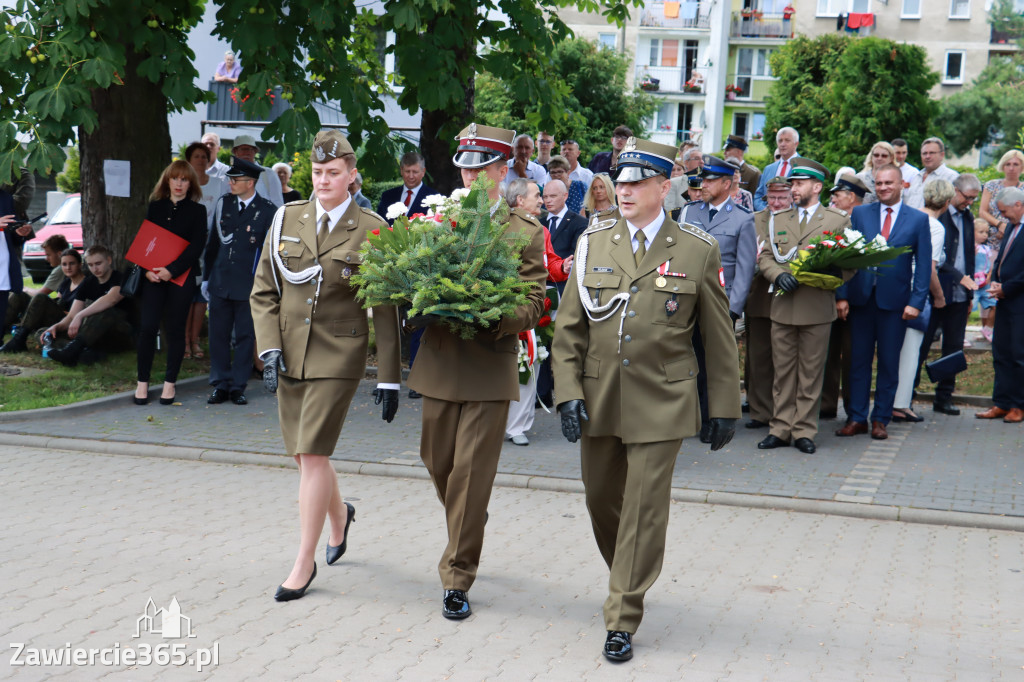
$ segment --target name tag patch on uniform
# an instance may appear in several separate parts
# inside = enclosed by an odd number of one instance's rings
[[[610,267],[593,267],[591,272],[604,273],[613,273],[614,269]]]
[[[718,274],[720,284],[724,289],[725,285],[724,270],[720,267]]]
[[[281,240],[293,242],[298,243],[302,240],[299,239],[301,238],[284,235],[281,235],[280,238]]]

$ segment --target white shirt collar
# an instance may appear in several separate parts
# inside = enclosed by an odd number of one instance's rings
[[[721,212],[724,208],[730,197],[726,197],[726,199],[722,201],[719,205],[710,205],[709,203],[709,208],[718,211],[716,212]]]
[[[812,219],[821,202],[816,202],[814,205],[807,208],[797,206],[798,212],[798,217],[801,222],[803,220],[804,214],[807,214],[807,220]]]
[[[239,209],[240,212],[245,210],[248,206],[254,199],[256,195],[255,191],[248,199],[243,199],[238,195]]]
[[[352,201],[352,196],[350,193],[347,199],[338,206],[328,212],[320,203],[318,199],[316,202],[316,208],[317,228],[319,231],[319,225],[325,212],[329,217],[328,226],[329,231],[333,229],[347,210]]]
[[[413,188],[411,188],[412,192],[412,200],[414,200],[418,195],[423,185],[422,180],[418,185]],[[401,198],[400,200],[404,203],[407,192],[410,188],[404,185],[403,185],[402,189]],[[411,200],[410,203],[411,206]]]
[[[652,222],[642,229],[645,235],[647,247],[648,249],[654,240],[665,220],[665,213],[663,208]],[[627,220],[626,224],[630,234],[634,253],[638,246],[638,242],[636,238],[636,234],[640,229]]]
[[[557,217],[560,223],[568,211],[567,205],[563,205],[562,209],[559,213],[555,214],[549,213],[549,217]]]
[[[880,226],[885,224],[884,223],[887,207],[892,209],[892,224],[894,226],[902,205],[902,200],[901,200],[892,206],[887,206],[879,201],[880,211]]]

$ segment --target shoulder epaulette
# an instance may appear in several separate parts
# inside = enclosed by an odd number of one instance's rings
[[[584,234],[589,234],[609,229],[615,226],[619,222],[615,219],[599,220],[595,220],[600,216],[595,216],[595,219],[588,227]]]
[[[826,210],[844,217],[846,217],[850,214],[846,211],[832,206],[826,206]]]
[[[748,214],[752,213],[751,209],[739,204],[734,204],[734,208]]]
[[[688,223],[681,223],[679,226],[680,230],[688,233],[696,237],[701,239],[710,245],[714,245],[715,242],[711,235],[699,227]]]
[[[689,206],[694,205],[699,203],[703,203],[703,200],[699,199],[695,200],[687,201],[686,205]]]
[[[287,206],[294,206],[309,203],[310,200],[306,199],[302,199],[294,201],[285,203],[284,205]]]
[[[363,207],[359,207],[360,211],[364,214],[373,218],[378,221],[383,222],[387,221],[379,215],[374,211]]]

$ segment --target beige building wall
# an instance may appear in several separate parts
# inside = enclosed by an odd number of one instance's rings
[[[930,68],[940,74],[941,80],[929,93],[935,98],[947,97],[972,82],[988,63],[990,48],[991,32],[986,5],[988,0],[888,0],[887,5],[877,0],[794,0],[796,33],[813,37],[828,33],[837,33],[837,16],[819,14],[821,6],[849,11],[853,8],[863,11],[865,5],[874,16],[874,26],[860,29],[859,36],[872,36],[919,45],[927,51]],[[948,67],[957,65],[957,59],[962,59],[959,77],[948,77]]]

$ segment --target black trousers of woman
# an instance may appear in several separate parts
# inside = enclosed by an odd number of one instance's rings
[[[140,324],[137,353],[137,381],[148,383],[155,353],[155,341],[162,321],[164,332],[163,340],[167,353],[167,364],[164,382],[175,383],[181,366],[185,349],[184,331],[196,286],[194,277],[188,276],[183,286],[168,282],[154,283],[144,279],[142,283],[140,301]]]

